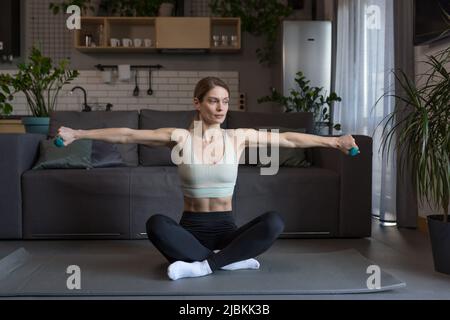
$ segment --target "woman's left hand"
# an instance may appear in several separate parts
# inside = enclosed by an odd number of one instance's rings
[[[64,146],[67,146],[76,140],[75,135],[75,130],[74,130],[70,128],[61,126],[57,131],[59,138],[60,136],[63,140]]]
[[[358,153],[360,153],[359,148],[355,142],[355,140],[352,136],[348,134],[348,135],[341,136],[337,138],[337,148],[347,155],[349,155],[349,150],[353,147],[357,148],[358,149]]]

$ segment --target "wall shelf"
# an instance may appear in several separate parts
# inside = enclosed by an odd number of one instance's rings
[[[81,17],[81,30],[76,30],[74,38],[74,48],[83,53],[152,53],[161,52],[165,49],[204,49],[208,52],[217,53],[227,53],[236,52],[241,49],[241,30],[240,18],[196,17]],[[86,35],[90,35],[94,45],[86,46]],[[112,46],[111,39],[116,39],[120,41],[119,46]],[[132,43],[127,46],[123,46],[123,39],[130,39]],[[140,39],[140,46],[135,46],[134,39]],[[219,43],[213,39],[213,35],[220,36]],[[145,44],[145,39],[150,39],[151,45]],[[226,44],[222,40],[222,36],[226,36]],[[231,36],[235,36],[235,40],[231,41]]]
[[[241,27],[240,18],[215,17],[211,19],[210,25],[211,27],[211,36],[210,49],[214,52],[228,52],[239,51],[241,48]],[[222,41],[222,36],[228,36],[228,43],[225,45]],[[219,41],[218,45],[214,43],[213,36],[219,36]],[[236,41],[232,43],[231,36],[235,36],[237,37]]]
[[[135,48],[137,47],[113,47],[107,46],[97,47],[93,47],[77,46],[79,47],[74,47],[81,52],[86,53],[153,53],[158,51],[155,47],[151,47],[147,48],[143,47]]]

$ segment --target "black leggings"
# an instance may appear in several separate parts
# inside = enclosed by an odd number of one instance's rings
[[[179,260],[189,262],[207,260],[210,267],[213,271],[231,263],[255,257],[268,249],[284,229],[284,223],[280,215],[274,211],[267,212],[238,228],[235,223],[231,211],[209,212],[202,213],[184,211],[179,224],[172,219],[164,215],[156,214],[150,217],[146,224],[148,238],[153,244],[167,259],[171,263]],[[217,249],[221,249],[216,254],[212,251]]]

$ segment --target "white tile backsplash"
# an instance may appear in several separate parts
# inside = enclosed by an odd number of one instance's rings
[[[193,110],[193,93],[196,83],[202,78],[208,76],[215,76],[220,78],[229,86],[231,93],[230,110],[239,110],[238,101],[239,75],[238,71],[160,71],[152,71],[152,82],[153,96],[146,95],[149,87],[147,70],[140,70],[138,74],[138,82],[140,94],[137,98],[132,95],[135,87],[134,73],[128,82],[117,82],[117,74],[113,71],[113,82],[109,84],[103,83],[100,71],[94,70],[80,70],[80,75],[71,84],[64,86],[59,95],[57,110],[70,110],[81,111],[84,100],[82,90],[77,90],[72,94],[68,93],[72,87],[79,85],[86,89],[88,105],[113,103],[113,110],[138,110],[146,108],[171,111],[182,110]],[[24,94],[19,92],[12,101],[13,109],[13,115],[31,115]],[[0,70],[0,73],[7,73],[14,74],[17,70]]]

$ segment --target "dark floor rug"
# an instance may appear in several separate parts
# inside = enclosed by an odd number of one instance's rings
[[[368,272],[368,266],[377,264],[369,260],[353,249],[324,253],[279,253],[275,252],[265,253],[257,258],[262,267],[258,270],[218,271],[211,275],[197,278],[187,278],[173,281],[168,278],[166,272],[168,264],[160,254],[146,250],[129,252],[79,252],[83,250],[73,250],[64,254],[32,255],[22,247],[0,260],[0,296],[153,296],[235,295],[318,294],[370,293],[396,289],[406,286],[403,282],[383,270],[380,274],[380,286],[376,287],[377,282],[369,281],[375,288],[368,288],[368,279],[373,271]],[[66,272],[69,265],[78,265],[81,272],[80,282],[81,289],[68,290],[67,281],[71,275]]]

